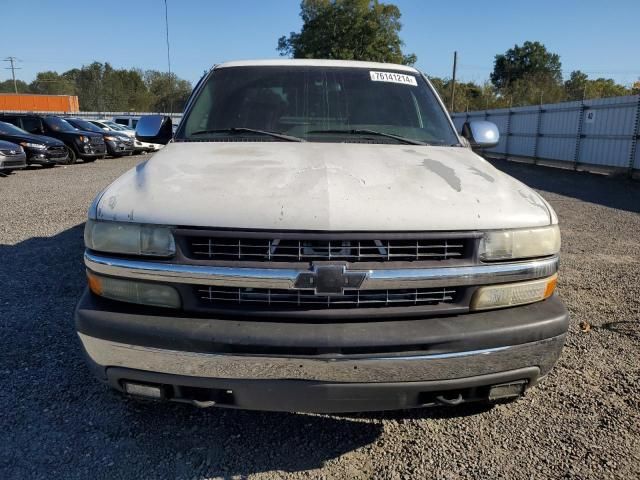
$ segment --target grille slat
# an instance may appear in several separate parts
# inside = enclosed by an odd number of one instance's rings
[[[457,292],[456,288],[407,289],[397,290],[345,290],[344,294],[332,296],[324,295],[316,295],[312,290],[260,289],[237,287],[227,287],[212,286],[208,287],[194,287],[197,298],[203,303],[210,306],[219,307],[240,306],[241,304],[260,305],[267,307],[288,307],[300,309],[350,308],[363,307],[368,308],[377,307],[423,305],[435,305],[454,302]]]
[[[299,240],[268,238],[231,238],[210,236],[212,237],[187,237],[188,255],[197,260],[228,260],[278,262],[283,262],[335,260],[352,262],[365,261],[381,262],[388,261],[445,260],[463,258],[470,249],[466,248],[470,239],[407,239],[364,240],[360,239],[348,240]]]

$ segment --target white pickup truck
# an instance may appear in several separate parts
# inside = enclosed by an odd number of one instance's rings
[[[322,412],[378,410],[514,400],[549,373],[561,353],[568,326],[568,312],[555,294],[560,244],[558,220],[550,205],[530,188],[498,170],[471,150],[498,143],[498,128],[487,122],[470,122],[459,135],[426,76],[408,66],[350,61],[277,60],[222,63],[211,69],[194,90],[175,135],[169,117],[143,117],[136,126],[139,140],[169,145],[122,176],[97,196],[90,208],[85,234],[88,288],[76,307],[76,327],[89,363],[98,378],[128,395],[197,405],[270,410]]]

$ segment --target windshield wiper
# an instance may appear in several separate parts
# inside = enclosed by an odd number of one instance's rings
[[[199,135],[213,133],[229,133],[233,134],[244,133],[253,133],[270,136],[276,138],[288,141],[298,142],[302,142],[306,140],[299,137],[292,136],[280,133],[244,127],[232,127],[230,128],[218,129],[202,130],[194,132],[190,135]]]
[[[418,145],[429,145],[426,143],[421,141],[408,138],[388,133],[373,130],[365,129],[330,129],[326,130],[314,130],[306,132],[309,134],[321,134],[319,133],[328,134],[348,134],[358,135],[360,134],[381,136],[394,139],[407,144]]]

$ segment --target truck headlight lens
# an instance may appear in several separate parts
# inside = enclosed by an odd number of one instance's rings
[[[480,247],[480,259],[483,261],[489,261],[510,260],[548,256],[559,253],[561,243],[558,225],[553,225],[545,227],[525,229],[493,231],[485,232]]]
[[[77,138],[79,138],[80,142],[88,143],[89,141],[89,137],[82,135],[81,135]]]
[[[114,300],[152,306],[172,308],[180,308],[181,304],[180,296],[176,289],[169,285],[141,282],[97,275],[87,270],[88,283],[91,291],[97,295]]]
[[[124,222],[101,221],[87,220],[84,233],[85,245],[88,249],[104,252],[124,254],[168,257],[175,254],[175,241],[170,227],[165,226],[147,225]]]
[[[551,296],[555,289],[557,282],[557,273],[552,276],[538,280],[499,285],[486,286],[478,288],[471,299],[470,310],[481,310],[507,307],[531,303],[543,300]]]

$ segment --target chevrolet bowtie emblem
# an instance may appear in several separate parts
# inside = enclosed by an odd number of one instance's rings
[[[298,289],[314,289],[316,295],[339,295],[344,294],[344,289],[358,289],[366,278],[367,272],[360,271],[356,272],[349,272],[344,265],[322,265],[320,266],[314,266],[312,271],[300,273],[297,277],[294,286]]]

